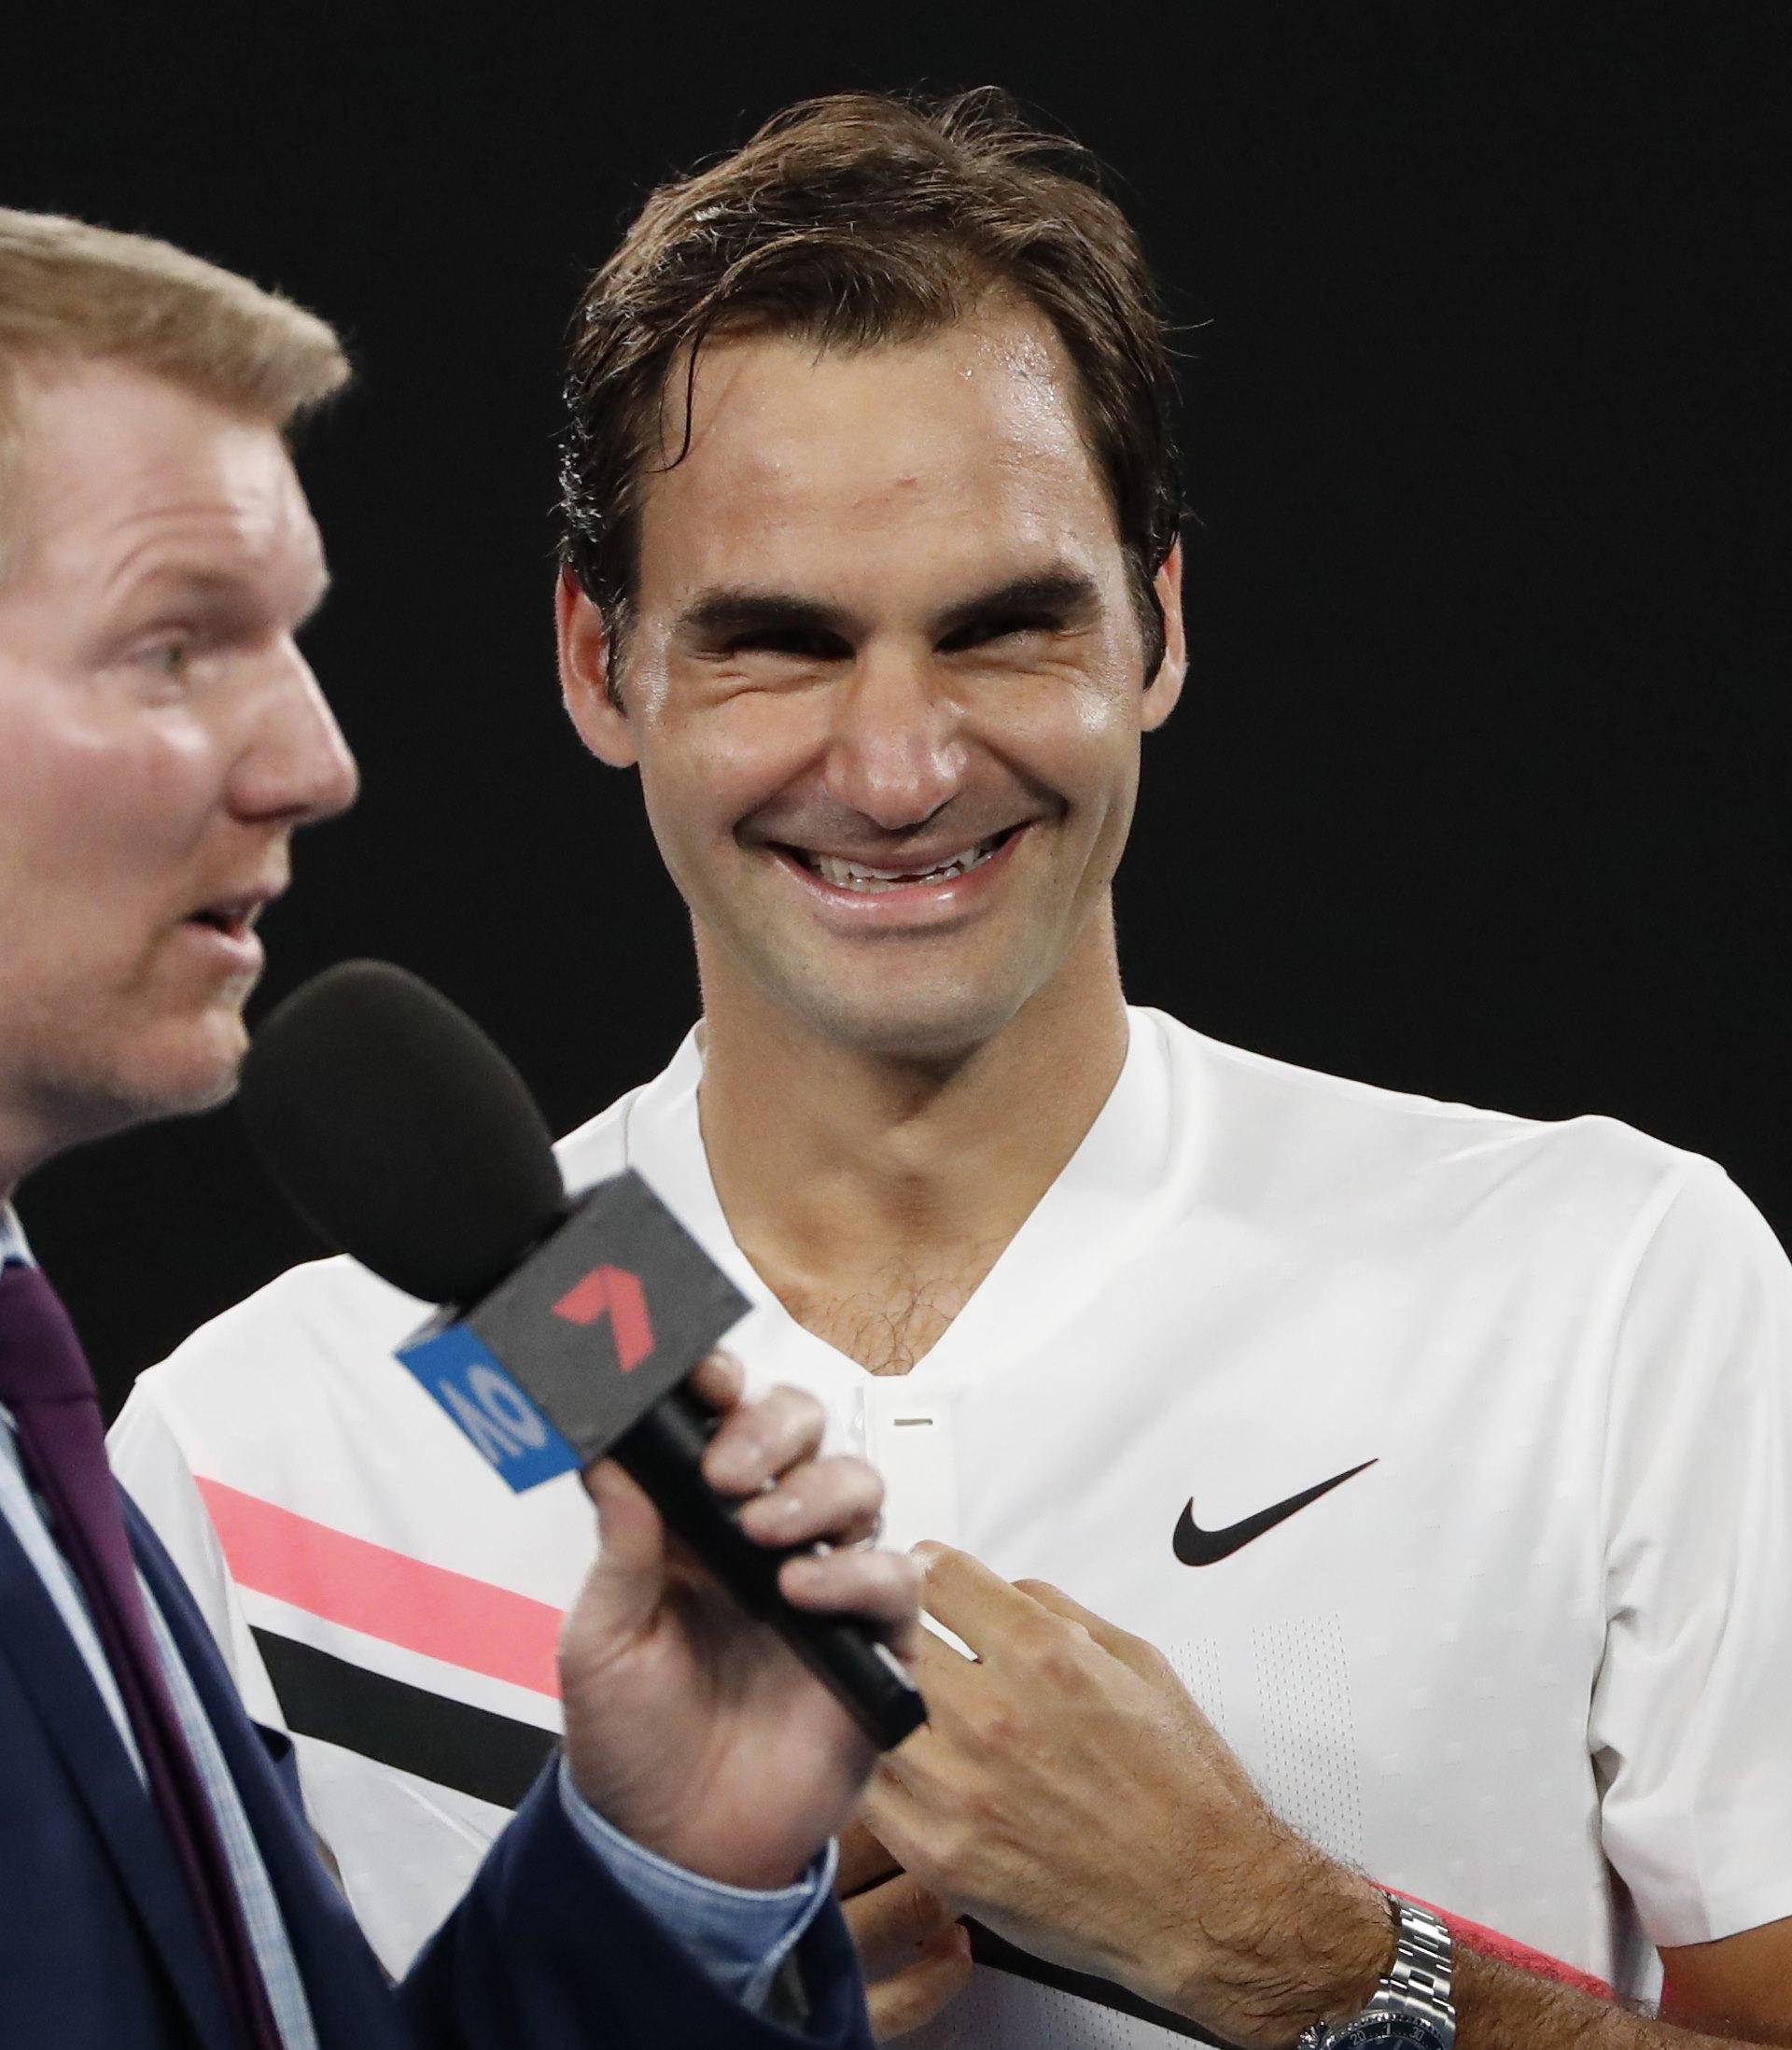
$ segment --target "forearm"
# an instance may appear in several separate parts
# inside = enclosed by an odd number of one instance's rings
[[[1547,1980],[1459,1945],[1456,1955],[1455,1997],[1460,2050],[1724,2050],[1739,2042],[1792,2043],[1792,2029],[1769,2029],[1726,2021],[1696,2027],[1645,2015]]]
[[[1301,1857],[1265,1860],[1279,1875],[1273,1890],[1257,1885],[1249,1896],[1209,1896],[1200,1914],[1199,1973],[1182,1982],[1166,2004],[1245,2050],[1286,2050],[1308,2026],[1321,2020],[1338,2026],[1362,2013],[1392,1961],[1393,1944],[1383,1891],[1370,1881],[1299,1844]],[[1489,1954],[1507,1946],[1497,1932],[1456,1925],[1453,1988],[1458,2050],[1732,2050],[1737,2043],[1792,2044],[1784,1978],[1759,1970],[1734,2001],[1724,2001],[1715,1982],[1668,2000],[1672,2019],[1626,2007],[1581,1973],[1512,1945],[1513,1957]]]
[[[1133,1941],[1117,1976],[1141,1996],[1240,2050],[1286,2050],[1311,2024],[1338,2023],[1361,2014],[1393,1961],[1395,1934],[1384,1890],[1331,1860],[1280,1823],[1266,1818],[1267,1826],[1252,1846],[1251,1863],[1233,1886],[1207,1885],[1183,1901],[1174,1918],[1155,1931],[1142,1928],[1142,1918],[1127,1917]]]
[[[1730,2050],[1741,2043],[1792,2044],[1792,2022],[1771,2002],[1750,2001],[1745,2014],[1684,2012],[1671,2018],[1624,2005],[1604,1993],[1566,1982],[1583,1975],[1539,1955],[1530,1969],[1521,1945],[1512,1946],[1521,1959],[1489,1954],[1505,1940],[1487,1930],[1465,1934],[1459,1925],[1456,1934],[1452,1992],[1459,2050]],[[1364,1893],[1380,1895],[1367,1881],[1342,1888],[1335,1866],[1324,1888],[1328,1908],[1314,1919],[1325,1935],[1305,1940],[1309,1967],[1307,2013],[1284,1983],[1264,1986],[1257,2001],[1267,2024],[1284,2017],[1303,2027],[1312,2019],[1342,2020],[1361,2012],[1388,1963],[1370,1964],[1378,1946],[1365,1920]],[[1266,2044],[1269,2034],[1263,2029],[1249,2040]],[[1289,2041],[1285,2023],[1277,2041]]]

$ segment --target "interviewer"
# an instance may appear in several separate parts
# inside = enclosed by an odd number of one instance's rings
[[[262,965],[256,915],[287,886],[293,832],[351,803],[354,764],[294,639],[326,584],[322,548],[285,447],[286,430],[347,376],[336,337],[310,315],[161,243],[0,210],[0,2038],[65,2050],[385,2050],[869,2042],[856,1973],[830,1891],[833,1835],[851,1810],[873,1760],[851,1723],[774,1638],[665,1551],[656,1511],[613,1467],[589,1476],[606,1542],[561,1637],[567,1744],[405,1982],[391,1992],[308,1841],[285,1742],[251,1726],[178,1574],[106,1471],[91,1379],[66,1318],[7,1205],[21,1177],[71,1144],[228,1097],[245,1042],[240,1013]],[[728,1413],[707,1454],[713,1481],[743,1495],[769,1491],[753,1527],[840,1548],[785,1575],[791,1599],[870,1619],[905,1655],[915,1650],[917,1580],[908,1561],[852,1545],[875,1528],[881,1485],[861,1462],[819,1457],[820,1408],[789,1390],[744,1405],[735,1369],[710,1361],[706,1390]]]

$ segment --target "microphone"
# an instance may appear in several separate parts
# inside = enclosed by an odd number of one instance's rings
[[[701,1455],[720,1419],[681,1383],[750,1304],[637,1175],[628,1171],[568,1199],[542,1115],[515,1068],[471,1020],[428,984],[385,962],[339,963],[289,995],[259,1026],[243,1069],[240,1105],[255,1147],[291,1203],[321,1236],[406,1293],[444,1306],[397,1355],[511,1487],[519,1492],[609,1454],[644,1488],[671,1529],[748,1613],[769,1623],[882,1750],[895,1747],[926,1719],[925,1704],[898,1659],[866,1624],[794,1608],[776,1586],[781,1561],[807,1548],[771,1549],[753,1542],[700,1471]]]

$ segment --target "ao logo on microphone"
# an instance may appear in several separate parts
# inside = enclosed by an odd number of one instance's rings
[[[581,1327],[595,1325],[607,1315],[610,1320],[620,1369],[629,1373],[653,1352],[654,1339],[641,1278],[629,1270],[605,1264],[593,1270],[553,1304],[553,1314]]]
[[[514,1490],[522,1490],[580,1467],[579,1455],[469,1324],[456,1322],[427,1332],[398,1351],[398,1357],[419,1380],[479,1453]]]
[[[530,1291],[501,1319],[491,1299],[474,1313],[489,1338],[470,1319],[435,1326],[398,1350],[398,1357],[415,1374],[475,1448],[512,1488],[521,1491],[582,1465],[580,1453],[553,1423],[552,1408],[545,1409],[508,1369],[501,1355],[518,1346],[518,1356],[543,1369],[542,1341],[556,1327],[540,1327],[545,1308],[557,1319],[562,1337],[549,1345],[587,1397],[618,1383],[602,1369],[593,1381],[591,1342],[583,1334],[608,1320],[618,1367],[625,1376],[654,1357],[656,1341],[642,1278],[631,1269],[607,1263],[594,1267],[547,1304]],[[595,1434],[599,1444],[613,1439],[633,1418],[625,1400],[612,1428]]]
[[[445,1306],[395,1352],[474,1449],[513,1490],[523,1491],[599,1459],[684,1379],[750,1305],[638,1176],[628,1172],[596,1184],[577,1200],[560,1225],[473,1303]]]
[[[501,1467],[520,1453],[547,1449],[552,1434],[551,1426],[512,1381],[494,1365],[476,1359],[467,1363],[460,1386],[443,1386],[441,1399],[471,1440],[493,1464]]]

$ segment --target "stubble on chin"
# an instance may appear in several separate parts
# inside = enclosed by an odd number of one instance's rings
[[[936,1069],[959,1066],[1001,1032],[1020,1006],[1020,999],[1001,981],[938,971],[854,982],[817,975],[769,992],[778,1006],[828,1046],[876,1060]]]
[[[122,1132],[139,1125],[202,1114],[220,1106],[234,1095],[249,1041],[239,1003],[223,998],[191,1015],[140,1021],[118,1020],[110,1033],[71,1034],[46,1077],[45,1097],[56,1105],[58,1123],[70,1144]]]

